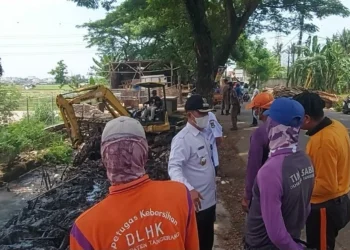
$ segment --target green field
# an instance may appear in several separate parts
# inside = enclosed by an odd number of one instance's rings
[[[55,111],[57,108],[55,99],[58,94],[71,91],[72,89],[68,86],[64,86],[60,89],[60,85],[37,85],[35,88],[27,90],[22,87],[23,86],[17,86],[20,91],[22,95],[20,102],[20,107],[19,105],[18,111],[32,111],[34,110],[36,106],[44,104],[50,105]]]

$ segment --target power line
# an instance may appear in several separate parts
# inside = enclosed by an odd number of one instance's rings
[[[25,53],[27,52],[22,53],[18,52],[12,53],[2,53],[0,52],[1,57],[10,56],[37,56],[54,55],[70,54],[74,55],[75,54],[94,54],[98,52],[96,51],[62,51],[59,51],[55,52],[33,52]]]
[[[49,44],[42,43],[34,44],[6,44],[2,45],[0,42],[0,48],[10,48],[15,47],[13,48],[24,47],[53,47],[70,46],[87,46],[87,44],[85,43],[64,43],[58,44],[60,43],[54,44],[55,43]]]
[[[0,35],[0,39],[22,39],[50,39],[67,38],[82,38],[87,34],[20,34],[22,35],[17,34],[13,35]]]

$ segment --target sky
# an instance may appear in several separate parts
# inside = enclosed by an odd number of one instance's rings
[[[78,74],[86,75],[93,64],[92,57],[96,57],[96,48],[86,48],[86,43],[82,38],[88,31],[75,27],[85,22],[101,19],[106,15],[104,9],[92,10],[81,7],[77,7],[76,4],[66,0],[0,0],[0,55],[5,72],[4,77],[23,77],[34,76],[42,78],[51,76],[47,73],[56,66],[58,60],[64,60],[68,67],[69,75]],[[350,29],[350,18],[330,17],[323,20],[315,20],[314,22],[320,29],[317,35],[322,38],[328,37],[346,28]],[[297,33],[296,31],[286,37],[282,34],[270,33],[265,33],[261,36],[266,39],[268,48],[272,48],[277,41],[282,42],[286,48],[292,42],[297,42]],[[350,8],[350,0],[342,0],[343,4]],[[280,40],[276,39],[277,35],[281,35]]]

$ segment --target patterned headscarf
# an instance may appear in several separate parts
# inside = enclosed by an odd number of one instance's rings
[[[266,123],[267,130],[269,141],[270,154],[269,155],[270,157],[278,153],[278,154],[282,152],[282,153],[295,152],[298,150],[298,141],[300,129],[300,127],[296,127],[286,126],[276,122],[269,117],[268,116]]]
[[[101,150],[102,161],[107,170],[107,176],[112,185],[127,183],[137,179],[145,175],[145,165],[147,161],[148,157],[148,146],[147,142],[145,138],[139,137],[131,134],[129,135],[117,136],[113,137],[106,141],[102,143]]]

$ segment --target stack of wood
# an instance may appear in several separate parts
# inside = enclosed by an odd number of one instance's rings
[[[335,103],[339,101],[339,97],[337,95],[328,93],[323,91],[316,90],[312,90],[301,87],[296,87],[290,88],[282,86],[277,86],[273,88],[266,88],[262,91],[266,92],[264,91],[271,93],[275,98],[282,97],[292,97],[296,95],[301,93],[306,90],[310,92],[316,93],[324,100],[326,104],[326,108],[330,108]]]

